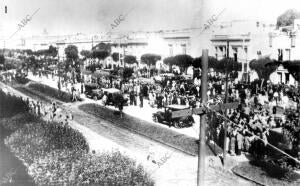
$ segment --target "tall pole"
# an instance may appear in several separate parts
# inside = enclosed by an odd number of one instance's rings
[[[119,42],[119,53],[118,51],[119,63],[121,67],[121,55],[120,50],[121,46],[120,43],[120,39]]]
[[[245,71],[244,66],[245,62],[244,64],[244,59],[240,60],[242,61],[242,78],[243,76]],[[245,49],[244,51],[245,47],[244,45],[245,39],[243,35],[243,41],[242,46],[243,54],[245,54]],[[243,55],[243,59],[245,56],[246,55]]]
[[[206,113],[205,113],[201,115],[200,116],[200,124],[199,141],[198,150],[199,148],[198,155],[198,168],[197,181],[197,185],[200,186],[204,185],[205,171],[205,153],[206,145],[205,141],[206,135],[206,121],[207,123],[206,117]],[[202,59],[201,63],[202,67],[201,80],[201,96],[202,104],[203,106],[207,104],[207,85],[208,65],[208,51],[209,50],[206,49],[202,50]]]
[[[92,36],[92,50],[94,46],[93,44],[94,42],[93,37],[95,36]]]
[[[226,64],[227,62],[225,69],[226,73],[225,82],[226,80],[225,85],[225,102],[224,100],[225,104],[227,102],[228,92],[228,66],[227,68],[229,57],[229,42],[227,39],[227,48],[226,59],[227,57]],[[227,121],[225,121],[224,126],[224,136],[223,153],[223,166],[225,166],[227,150]],[[225,110],[225,113],[227,113],[227,110]]]

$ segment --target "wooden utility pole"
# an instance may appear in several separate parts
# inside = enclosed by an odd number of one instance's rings
[[[206,49],[202,51],[202,59],[201,66],[202,64],[201,83],[201,94],[202,106],[199,108],[188,109],[176,111],[171,112],[171,118],[176,118],[194,115],[200,115],[200,123],[199,142],[198,161],[197,182],[197,186],[204,185],[205,169],[205,159],[206,137],[206,125],[207,121],[206,118],[207,106],[206,108],[207,102],[207,87],[208,65],[208,50]],[[237,102],[233,102],[235,103],[228,103],[210,106],[209,109],[210,110],[218,112],[223,111],[229,108],[238,108],[239,103]]]
[[[205,160],[206,136],[206,122],[207,122],[206,118],[206,114],[204,111],[204,113],[200,115],[200,127],[199,138],[198,165],[197,184],[198,186],[203,185],[204,185],[205,169]],[[202,67],[201,80],[201,95],[202,105],[206,105],[207,103],[207,84],[208,64],[208,51],[209,50],[206,49],[202,50],[202,59],[201,63]]]
[[[227,63],[225,68],[226,72],[225,83],[225,101],[223,102],[227,103],[228,91],[228,70],[229,54],[229,40],[227,40],[227,46],[226,59],[227,57],[226,63]],[[224,136],[223,153],[223,166],[225,166],[225,165],[227,150],[227,121],[225,121],[224,126]],[[227,113],[227,109],[225,109],[225,113]]]

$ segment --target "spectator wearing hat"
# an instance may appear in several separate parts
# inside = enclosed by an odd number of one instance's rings
[[[140,107],[143,108],[143,93],[141,92],[139,93]]]

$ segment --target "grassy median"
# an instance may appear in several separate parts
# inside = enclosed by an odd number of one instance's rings
[[[117,111],[108,108],[100,105],[94,104],[84,104],[79,106],[79,110],[80,109],[87,113],[106,120],[110,121],[117,126],[122,127],[151,139],[162,143],[189,154],[192,155],[197,155],[198,151],[198,147],[195,138],[184,135],[171,130],[149,122],[140,119],[136,117],[131,116],[127,114],[123,114],[122,119],[118,114],[117,116]]]
[[[0,125],[12,133],[3,141],[10,149],[24,164],[28,169],[29,174],[37,185],[129,185],[154,185],[154,182],[142,166],[137,164],[136,161],[124,155],[117,151],[111,152],[103,152],[99,154],[90,153],[88,144],[84,136],[78,131],[66,125],[54,122],[46,122],[31,115],[26,112],[26,104],[20,98],[4,94],[0,89],[0,107],[2,115],[0,117]]]

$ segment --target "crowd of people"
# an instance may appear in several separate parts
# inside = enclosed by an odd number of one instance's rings
[[[226,147],[231,155],[240,155],[244,152],[250,152],[257,156],[263,156],[265,147],[268,141],[270,135],[269,131],[274,128],[281,128],[288,124],[292,123],[296,126],[299,126],[298,107],[300,100],[300,91],[295,87],[283,84],[273,84],[269,81],[262,84],[261,82],[255,82],[249,85],[240,83],[233,80],[229,80],[228,85],[228,95],[227,102],[238,102],[242,105],[237,109],[230,109],[223,115],[234,122],[229,122],[227,133],[224,133],[225,119],[216,119],[210,133],[215,133],[215,139],[222,147],[224,142],[224,134],[228,138]],[[129,93],[130,105],[138,105],[143,106],[143,97],[148,98],[150,107],[155,107],[159,109],[172,104],[186,105],[195,108],[200,107],[201,99],[201,82],[200,78],[195,78],[194,81],[182,80],[166,80],[165,83],[145,83],[138,80],[132,80],[124,84],[122,90],[125,93]],[[225,83],[222,78],[214,77],[210,77],[208,84],[208,104],[213,105],[223,103],[225,98]],[[286,117],[285,112],[293,110],[296,117]],[[295,141],[295,147],[300,142]],[[297,154],[300,149],[295,148]],[[214,117],[217,118],[216,114]]]
[[[28,97],[23,96],[19,96],[17,95],[5,85],[6,86],[2,88],[2,90],[6,95],[19,98],[23,104],[22,104],[27,112],[38,118],[42,118],[46,120],[59,122],[63,125],[68,125],[69,123],[73,118],[72,114],[64,109],[60,107],[54,102],[50,104],[42,101],[37,101]]]
[[[269,81],[266,86],[260,88],[257,86],[251,87],[247,87],[242,86],[238,93],[241,105],[238,109],[229,109],[227,113],[224,113],[228,119],[230,119],[227,132],[225,133],[225,120],[220,118],[213,121],[214,125],[213,124],[210,130],[216,129],[212,134],[221,146],[223,146],[225,134],[228,140],[225,148],[228,149],[231,155],[241,155],[241,152],[250,152],[255,155],[262,156],[264,155],[265,146],[268,142],[271,128],[283,128],[287,125],[292,123],[295,127],[300,127],[299,120],[299,91],[293,87],[281,84],[282,85],[272,85]],[[300,136],[293,143],[294,148],[293,150],[295,155],[300,158],[300,149],[298,149]],[[286,111],[292,111],[295,117],[287,117]],[[233,92],[228,95],[234,97]],[[217,118],[219,117],[215,116],[213,117]]]
[[[255,155],[264,155],[263,148],[267,143],[270,129],[282,127],[293,124],[293,125],[299,127],[299,113],[300,95],[299,88],[283,84],[273,84],[269,82],[253,82],[250,84],[243,84],[232,79],[228,81],[228,97],[225,101],[225,79],[214,75],[209,75],[207,96],[209,105],[219,104],[225,102],[238,102],[242,105],[237,109],[228,109],[223,115],[232,121],[228,123],[228,130],[224,130],[225,124],[225,120],[221,119],[216,116],[210,117],[212,124],[209,132],[218,143],[222,147],[225,135],[228,143],[224,148],[228,149],[231,155],[239,155],[243,152],[253,151]],[[129,94],[129,105],[144,107],[144,99],[149,100],[149,105],[158,109],[174,104],[181,105],[185,105],[194,108],[200,107],[201,99],[201,81],[199,77],[194,78],[196,79],[191,80],[180,78],[166,78],[159,82],[152,81],[150,82],[138,79],[131,79],[127,82],[123,82],[117,78],[102,78],[96,82],[102,84],[104,88],[118,88],[125,94]],[[42,102],[28,102],[30,110],[38,115],[42,115],[45,113],[51,113],[50,118],[58,117],[57,110],[57,105],[52,104],[48,111],[44,111],[45,106]],[[77,95],[84,92],[84,84],[81,84],[81,91],[71,86],[72,98],[76,102]],[[286,117],[285,111],[294,111],[295,117]],[[295,145],[300,144],[299,140],[295,140]]]

